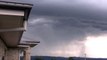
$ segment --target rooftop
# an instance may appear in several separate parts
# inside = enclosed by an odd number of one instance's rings
[[[7,5],[14,6],[12,5],[16,6],[20,6],[23,7],[21,6],[26,7],[32,7],[33,5],[34,4],[22,3],[16,2],[4,1],[0,1],[0,5]]]
[[[23,33],[26,29],[27,25],[26,27],[27,24],[27,22],[29,15],[29,14],[33,5],[32,4],[22,3],[14,2],[0,1],[0,39],[4,41],[3,42],[8,46],[6,47],[17,47],[18,44],[20,44],[20,41],[22,37]]]

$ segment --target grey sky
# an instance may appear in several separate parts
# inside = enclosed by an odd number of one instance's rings
[[[31,12],[31,14],[29,18],[29,23],[27,32],[24,33],[23,40],[28,40],[28,38],[32,39],[33,40],[38,40],[42,42],[32,50],[32,55],[39,55],[56,56],[79,56],[83,57],[84,55],[84,41],[85,41],[87,36],[98,36],[107,33],[107,14],[107,1],[105,0],[11,0],[12,1],[25,2],[34,4],[33,8]]]

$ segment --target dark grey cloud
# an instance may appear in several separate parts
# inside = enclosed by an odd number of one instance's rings
[[[93,5],[95,4],[88,4],[87,2],[85,3],[79,2],[81,3],[76,3],[79,1],[70,1],[70,3],[67,2],[69,1],[60,2],[62,1],[48,1],[50,0],[46,1],[46,0],[42,2],[41,1],[37,3],[36,2],[36,6],[34,3],[35,7],[35,8],[32,10],[36,12],[32,12],[36,15],[45,16],[56,16],[69,17],[67,16],[72,17],[82,18],[95,19],[103,19],[107,17],[105,16],[107,12],[106,13],[106,9],[105,11],[95,6]]]
[[[66,55],[71,56],[71,55],[76,56],[83,56],[84,54],[83,43],[78,43],[85,40],[87,36],[93,35],[97,35],[96,36],[101,34],[105,31],[102,31],[103,29],[106,30],[106,21],[105,23],[106,19],[106,12],[99,8],[96,8],[90,5],[74,5],[76,4],[70,6],[61,4],[60,5],[58,4],[53,4],[55,3],[51,4],[51,3],[48,4],[45,2],[46,3],[40,2],[36,4],[38,5],[34,7],[36,8],[33,8],[32,13],[33,13],[32,16],[31,20],[29,22],[29,26],[30,25],[29,29],[30,33],[36,36],[35,40],[40,40],[42,42],[40,46],[42,47],[36,47],[37,49],[32,50],[35,51],[39,51],[35,53],[37,53],[37,55],[57,55],[58,53],[59,52],[64,52],[68,51],[68,50],[72,52],[72,53],[79,50],[79,52],[74,54],[68,55],[70,54],[64,53],[66,54],[59,54],[59,56],[61,55],[68,56]],[[55,54],[54,54],[50,51],[56,51],[57,53]],[[66,47],[69,46],[70,43],[70,47]],[[33,22],[33,23],[30,23],[31,22],[33,21]],[[34,22],[35,21],[37,22],[34,23]],[[75,48],[72,47],[76,46],[75,47]],[[75,51],[72,50],[74,49]],[[78,48],[80,49],[77,49]],[[82,53],[79,53],[80,52]]]
[[[45,0],[39,1],[41,0],[36,0],[34,4],[34,7],[32,11],[32,15],[37,16],[44,16],[53,17],[57,19],[58,20],[60,20],[56,18],[61,17],[62,17],[67,20],[74,20],[69,18],[73,18],[71,17],[78,19],[76,20],[80,20],[79,23],[75,24],[77,23],[74,24],[80,26],[79,24],[83,25],[80,27],[84,26],[86,26],[80,23],[88,24],[87,22],[90,22],[91,25],[93,25],[93,27],[101,29],[100,28],[103,30],[106,30],[106,27],[103,27],[107,25],[106,24],[105,22],[107,18],[106,16],[107,14],[106,10],[107,10],[106,6],[103,6],[104,3],[105,5],[104,1],[103,4],[99,3],[100,2],[102,1],[95,1],[97,0],[91,1],[93,0],[87,1],[84,0],[80,1],[77,0],[73,1],[75,0],[70,1],[66,0],[68,1],[63,0],[61,1]],[[92,22],[96,22],[98,21],[100,22],[95,24]],[[92,23],[90,21],[91,19]],[[104,20],[103,21],[103,22],[100,21]],[[86,23],[85,22],[86,20]]]
[[[29,22],[29,27],[27,33],[25,33],[25,36],[30,37],[27,35],[31,34],[30,36],[32,35],[36,37],[32,37],[33,39],[41,41],[41,42],[40,46],[36,47],[33,51],[39,51],[35,53],[37,53],[37,55],[54,55],[54,56],[56,55],[51,52],[55,50],[63,51],[63,53],[65,49],[65,51],[69,50],[72,51],[72,49],[76,50],[72,52],[74,52],[78,50],[79,50],[79,51],[76,56],[83,56],[84,52],[82,50],[84,44],[79,42],[82,42],[80,41],[84,42],[85,39],[86,41],[86,37],[89,36],[95,36],[100,35],[106,33],[106,31],[102,31],[101,28],[103,27],[99,28],[94,27],[94,25],[101,26],[104,24],[101,24],[106,22],[100,21],[100,20],[96,22],[95,20],[90,20],[89,18],[88,22],[86,19],[82,19],[73,17],[68,18],[64,17],[65,18],[59,17],[39,17],[37,19],[37,17],[35,18],[30,21]],[[67,53],[64,53],[66,54],[62,54],[65,56],[67,56]],[[70,45],[72,47],[65,48]],[[74,46],[75,46],[75,48],[71,48]],[[62,57],[61,53],[59,56],[61,55]],[[70,56],[69,53],[68,56]],[[35,55],[34,53],[33,55]],[[80,49],[77,49],[78,48]],[[82,53],[79,53],[80,52]]]

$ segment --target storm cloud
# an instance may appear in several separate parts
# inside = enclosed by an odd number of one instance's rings
[[[28,26],[28,30],[25,32],[22,40],[30,40],[28,39],[34,40],[38,40],[42,42],[32,50],[32,55],[39,55],[56,56],[77,56],[84,57],[85,52],[84,43],[84,42],[88,36],[98,36],[107,33],[107,14],[107,1],[105,0],[29,0],[12,0],[10,1],[14,1],[30,3],[34,4],[34,5],[31,12],[29,19]],[[7,0],[9,1],[11,0]]]

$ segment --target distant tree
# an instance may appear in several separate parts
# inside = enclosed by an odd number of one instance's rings
[[[73,60],[73,57],[69,57],[68,60]]]
[[[54,57],[50,59],[52,60],[57,60],[54,58]]]
[[[43,60],[43,58],[39,57],[37,57],[36,60]]]

